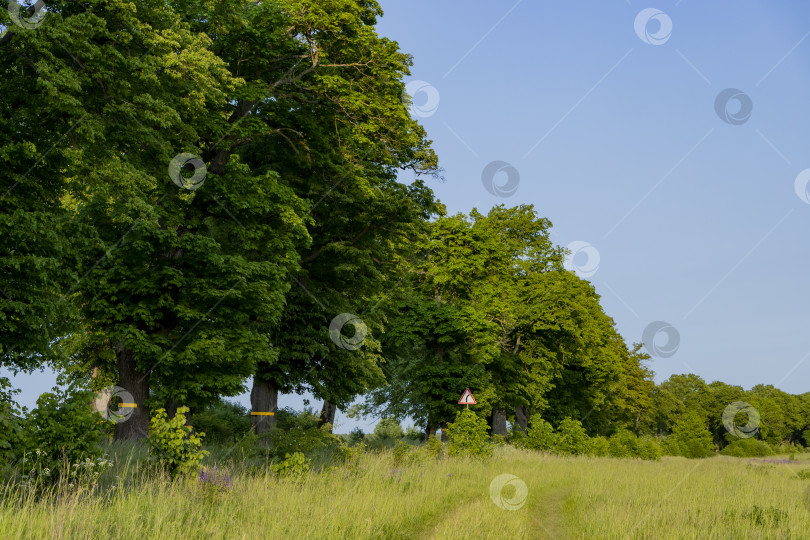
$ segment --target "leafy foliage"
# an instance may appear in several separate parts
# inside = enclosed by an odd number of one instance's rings
[[[199,469],[200,462],[209,452],[201,449],[202,439],[206,434],[200,432],[194,433],[191,427],[187,427],[185,414],[190,410],[186,407],[179,407],[173,419],[168,419],[165,409],[156,409],[150,421],[150,430],[148,440],[152,458],[164,466],[173,478],[179,475],[195,472]]]
[[[68,387],[63,389],[55,388],[50,392],[43,393],[38,399],[36,406],[23,421],[20,445],[16,449],[17,456],[22,462],[22,470],[26,473],[35,468],[48,470],[50,478],[55,482],[61,476],[69,476],[68,466],[88,459],[93,460],[102,456],[100,443],[105,433],[106,422],[98,414],[94,413],[89,405],[94,397],[93,393],[78,387]]]
[[[464,409],[457,414],[455,421],[447,425],[448,443],[448,454],[452,456],[464,456],[476,458],[489,458],[492,454],[493,448],[488,436],[488,428],[486,421],[468,409]]]
[[[704,421],[697,412],[689,412],[674,426],[672,434],[664,440],[664,450],[671,455],[679,455],[690,458],[702,458],[712,454],[714,446],[711,434],[708,430]]]
[[[195,413],[189,420],[195,429],[205,433],[207,441],[222,443],[233,442],[244,437],[250,429],[250,421],[247,409],[239,404],[226,401],[218,401]]]
[[[720,453],[724,455],[739,457],[765,457],[773,454],[774,452],[768,444],[762,441],[752,438],[747,439],[738,439],[732,442],[722,449]]]
[[[290,479],[295,482],[301,482],[310,469],[310,462],[302,452],[295,452],[292,454],[285,454],[284,460],[276,464],[270,466],[271,469],[278,477]]]

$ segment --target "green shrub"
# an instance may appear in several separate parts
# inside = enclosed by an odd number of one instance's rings
[[[364,433],[361,428],[358,427],[351,431],[348,437],[348,443],[353,446],[355,445],[364,443],[366,437]]]
[[[192,433],[192,427],[186,427],[186,418],[185,413],[189,411],[188,407],[179,407],[174,417],[169,420],[164,409],[157,409],[150,420],[150,426],[149,435],[147,440],[150,447],[150,456],[159,463],[163,465],[173,478],[179,475],[197,471],[201,461],[208,452],[201,449],[202,437],[206,436],[203,432]]]
[[[0,469],[4,467],[16,458],[15,454],[22,445],[22,412],[14,400],[14,395],[20,391],[12,389],[10,381],[5,377],[0,377]]]
[[[610,442],[606,437],[602,436],[597,436],[592,438],[589,453],[592,455],[603,457],[606,456],[611,455],[610,450]]]
[[[665,450],[672,455],[680,455],[689,458],[702,458],[713,454],[714,443],[712,437],[705,424],[705,420],[701,416],[696,413],[688,413],[675,424],[672,434],[665,441]]]
[[[367,439],[367,444],[372,448],[377,449],[394,447],[398,441],[404,437],[405,433],[397,420],[390,417],[381,419],[377,424],[372,432]]]
[[[49,472],[41,478],[54,482],[62,475],[66,480],[70,475],[67,466],[89,459],[94,462],[102,453],[100,444],[106,429],[110,424],[91,409],[90,404],[95,396],[93,392],[71,386],[63,390],[54,387],[52,392],[43,393],[37,400],[37,406],[23,419],[17,455],[21,462],[22,471],[28,475],[35,469]]]
[[[302,482],[304,478],[310,469],[310,463],[303,453],[299,452],[295,452],[292,454],[286,454],[284,460],[276,464],[270,466],[271,470],[280,478],[286,478],[298,483]]]
[[[574,420],[567,417],[563,419],[557,430],[557,438],[555,450],[559,453],[566,454],[580,455],[588,452],[591,445],[590,437],[586,433],[579,420]]]
[[[407,439],[414,442],[421,442],[424,438],[425,435],[423,431],[414,426],[410,426],[405,430],[404,437]]]
[[[276,458],[300,452],[311,458],[319,455],[328,459],[337,455],[340,451],[340,447],[344,445],[343,440],[338,436],[330,432],[331,427],[327,424],[318,429],[317,425],[306,427],[295,427],[291,429],[276,429],[272,434],[273,445],[270,454]]]
[[[319,423],[319,415],[315,413],[311,407],[306,407],[301,411],[296,411],[288,407],[277,411],[276,416],[276,429],[283,430],[306,429],[313,427],[317,428]]]
[[[458,413],[454,422],[447,425],[448,441],[448,454],[452,456],[465,456],[479,458],[486,458],[492,455],[492,445],[488,437],[488,427],[487,422],[468,409],[464,409]]]
[[[525,447],[526,445],[527,434],[520,428],[514,425],[508,433],[507,437],[507,441],[511,444],[517,447]]]
[[[639,451],[638,457],[648,460],[657,460],[661,458],[663,454],[663,450],[660,444],[656,438],[649,436],[641,438],[641,445]]]
[[[525,446],[531,449],[550,452],[557,448],[557,435],[550,424],[544,420],[538,415],[533,415],[530,420]]]
[[[427,457],[433,459],[438,460],[444,457],[445,450],[444,445],[440,439],[436,435],[432,435],[428,440],[424,446]]]
[[[627,430],[619,430],[609,438],[609,455],[613,457],[621,458],[638,457],[640,450],[640,441],[633,433]]]
[[[740,457],[763,457],[771,455],[773,452],[767,443],[753,438],[746,439],[737,439],[732,442],[721,450],[720,454],[729,456]]]
[[[803,469],[797,472],[797,476],[799,479],[806,480],[810,480],[810,469]]]
[[[413,447],[405,441],[398,441],[395,446],[392,453],[393,455],[393,463],[394,467],[400,467],[408,465],[415,461],[416,454],[413,450]]]
[[[366,453],[367,446],[363,443],[360,443],[352,446],[342,446],[340,449],[343,460],[343,464],[349,474],[357,474],[360,470],[360,464],[362,456]]]
[[[239,404],[226,401],[219,401],[192,415],[190,422],[194,429],[206,433],[206,442],[221,443],[231,443],[241,439],[250,431],[250,417],[246,408]]]

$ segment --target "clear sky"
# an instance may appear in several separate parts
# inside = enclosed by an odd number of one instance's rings
[[[810,166],[810,4],[794,1],[666,1],[649,4],[631,0],[544,2],[533,0],[382,0],[385,15],[377,29],[415,57],[410,86],[415,111],[434,142],[446,181],[432,186],[451,213],[529,202],[554,224],[553,241],[562,245],[584,246],[570,265],[593,282],[605,309],[628,342],[641,342],[646,326],[661,320],[671,328],[656,335],[659,354],[651,364],[659,383],[674,373],[694,372],[709,382],[717,380],[746,387],[770,383],[790,393],[810,392],[810,188],[801,173]],[[50,373],[16,377],[22,403],[29,406],[54,383]],[[493,160],[511,165],[495,176],[488,191],[481,176]],[[368,432],[376,421],[353,422],[338,413],[339,432],[359,425]],[[303,396],[283,396],[279,405],[301,408]],[[505,184],[519,177],[513,195]]]

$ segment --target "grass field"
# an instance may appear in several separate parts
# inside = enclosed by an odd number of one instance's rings
[[[779,464],[720,456],[702,460],[669,457],[656,462],[588,457],[556,457],[505,447],[485,462],[452,459],[424,461],[395,470],[391,453],[362,455],[357,472],[341,467],[306,474],[300,482],[276,478],[260,469],[234,471],[233,489],[222,493],[202,489],[196,478],[173,482],[146,478],[127,481],[107,495],[52,496],[43,501],[27,500],[18,493],[5,498],[0,507],[0,538],[313,538],[607,538],[700,538],[810,538],[810,481],[797,478],[798,471],[810,468],[810,454],[800,454],[795,463]],[[491,483],[503,473],[519,478],[504,487],[499,496],[517,509],[501,509],[490,495]],[[525,483],[525,497],[519,483]]]

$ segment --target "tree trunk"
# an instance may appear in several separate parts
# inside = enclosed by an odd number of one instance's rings
[[[178,402],[171,398],[166,402],[166,408],[167,418],[171,419],[175,417],[177,413],[179,406]]]
[[[272,382],[261,379],[255,375],[251,395],[251,403],[252,413],[266,413],[270,412],[274,413],[273,415],[259,414],[251,414],[251,425],[256,434],[262,434],[275,428],[278,397],[278,389]]]
[[[427,442],[431,437],[435,436],[437,429],[436,425],[434,424],[427,424],[426,428],[425,429],[425,442]]]
[[[138,372],[134,353],[120,342],[116,347],[116,352],[119,375],[119,386],[131,394],[132,400],[137,407],[133,408],[122,408],[121,411],[129,414],[121,418],[115,426],[115,441],[143,439],[147,437],[149,424],[149,412],[146,405],[146,401],[149,396],[149,374]]]
[[[506,416],[505,409],[494,409],[492,417],[492,435],[500,435],[504,437],[507,435]]]
[[[444,442],[448,442],[449,438],[447,432],[447,423],[445,422],[440,425],[441,429],[441,441]]]
[[[320,427],[328,423],[333,427],[337,408],[336,405],[325,399],[320,416],[319,423],[319,427]],[[330,433],[333,430],[330,428]]]
[[[524,406],[517,406],[515,410],[516,421],[516,425],[525,433],[527,433],[528,423],[528,409]]]

